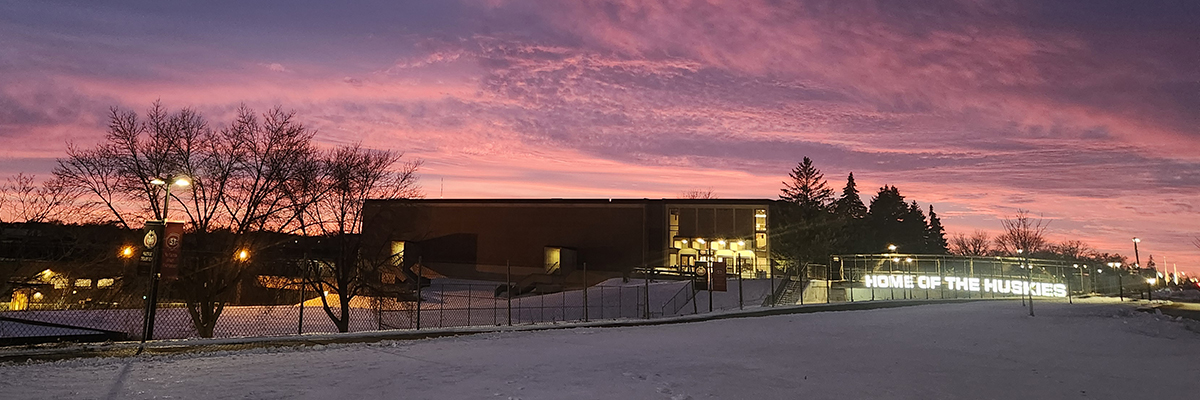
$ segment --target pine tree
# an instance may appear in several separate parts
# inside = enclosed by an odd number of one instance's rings
[[[849,220],[865,218],[868,211],[861,199],[858,192],[854,178],[853,173],[850,173],[846,185],[843,189],[841,197],[833,203],[833,212],[842,219]]]
[[[932,205],[929,206],[929,222],[926,231],[926,242],[925,246],[928,253],[937,254],[949,254],[949,244],[945,236],[945,230],[934,210]]]
[[[859,251],[866,252],[884,252],[889,244],[899,244],[901,236],[901,228],[900,223],[908,210],[905,200],[895,186],[882,186],[869,206],[866,222],[866,230],[868,236],[864,242],[864,248]],[[911,251],[911,249],[904,249],[903,251]]]
[[[919,206],[916,201],[912,201],[909,205],[901,218],[900,225],[897,241],[903,252],[908,253],[925,253],[927,250],[925,246],[926,242],[927,221],[923,211]]]
[[[781,191],[780,199],[797,205],[805,218],[811,218],[817,216],[823,211],[827,211],[832,200],[833,192],[828,186],[820,170],[813,166],[811,159],[805,157],[789,174],[792,182],[783,182],[785,186]]]

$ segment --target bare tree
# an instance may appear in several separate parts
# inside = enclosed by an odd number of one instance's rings
[[[1083,260],[1093,258],[1098,252],[1088,244],[1079,240],[1067,240],[1060,243],[1054,244],[1050,246],[1050,251],[1062,258],[1068,260]]]
[[[402,153],[383,150],[362,149],[358,144],[339,148],[328,154],[324,164],[322,182],[328,188],[307,212],[323,236],[329,239],[334,247],[321,272],[308,282],[318,294],[325,291],[339,295],[336,307],[330,304],[328,297],[321,297],[324,310],[342,333],[349,330],[351,300],[356,296],[380,291],[382,271],[393,265],[394,254],[382,260],[372,260],[366,256],[377,252],[363,250],[361,238],[363,201],[370,199],[423,198],[417,183],[417,172],[422,162],[418,160],[401,162]]]
[[[680,191],[679,198],[684,199],[716,199],[718,198],[711,187],[701,189],[697,188],[693,189],[689,189],[681,192]]]
[[[77,182],[125,228],[138,220],[163,219],[162,201],[163,189],[149,182],[183,175],[191,181],[189,189],[172,191],[171,195],[186,216],[188,233],[178,281],[173,285],[186,304],[200,336],[211,336],[217,320],[229,299],[229,291],[247,272],[251,259],[234,256],[244,250],[251,254],[274,243],[255,242],[270,235],[253,235],[252,232],[298,230],[296,209],[303,209],[316,199],[311,193],[302,193],[297,187],[310,187],[319,154],[312,142],[314,132],[295,121],[293,114],[274,108],[260,117],[245,107],[239,109],[237,120],[216,131],[195,111],[186,108],[171,114],[157,101],[142,119],[136,112],[111,109],[108,133],[104,142],[92,149],[69,148],[67,157],[59,160],[56,177]]]
[[[1017,214],[1010,218],[1004,218],[1001,222],[1004,233],[995,238],[995,243],[1001,253],[1008,254],[1016,254],[1018,250],[1023,250],[1024,254],[1029,255],[1047,250],[1048,243],[1044,235],[1049,223],[1041,218],[1033,218],[1027,210],[1018,209]]]
[[[62,179],[52,178],[39,184],[36,180],[36,176],[20,173],[8,178],[3,187],[3,191],[13,198],[10,200],[12,217],[18,222],[34,223],[60,221],[62,216],[75,205],[78,192],[77,186],[66,184]]]
[[[957,233],[951,238],[950,249],[953,254],[964,256],[984,256],[989,255],[992,251],[991,239],[989,235],[986,231],[976,230],[969,236],[962,233]]]

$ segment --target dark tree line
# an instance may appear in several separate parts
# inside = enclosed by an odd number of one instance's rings
[[[948,254],[948,245],[944,229],[931,204],[928,216],[916,201],[907,201],[895,186],[882,186],[867,206],[861,199],[853,173],[850,173],[840,195],[835,196],[820,170],[814,166],[811,159],[805,158],[791,171],[780,196],[783,206],[777,207],[772,218],[775,228],[773,245],[775,257],[789,263],[825,263],[831,254],[886,252],[889,245],[895,245],[899,253]]]

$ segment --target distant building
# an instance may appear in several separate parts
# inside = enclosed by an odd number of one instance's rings
[[[751,199],[535,199],[479,199],[439,200],[369,200],[364,206],[363,237],[370,243],[399,255],[404,267],[411,268],[419,262],[428,273],[456,278],[505,281],[508,274],[521,285],[549,284],[570,287],[582,285],[585,263],[588,283],[594,283],[604,278],[624,276],[636,266],[691,271],[693,264],[724,260],[733,273],[739,266],[747,276],[765,275],[771,259],[767,216],[774,201]]]

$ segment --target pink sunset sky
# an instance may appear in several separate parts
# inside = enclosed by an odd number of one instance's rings
[[[1133,255],[1131,237],[1141,237],[1140,257],[1200,274],[1200,250],[1189,243],[1200,234],[1200,23],[1200,2],[1180,1],[624,1],[413,0],[360,2],[220,1],[189,5],[157,1],[6,2],[0,5],[0,177],[22,172],[46,177],[70,141],[87,147],[103,138],[109,107],[142,111],[158,100],[171,109],[194,107],[216,125],[227,123],[240,103],[261,110],[277,105],[292,111],[328,146],[357,142],[423,159],[422,183],[428,198],[673,197],[687,189],[710,188],[721,198],[776,198],[788,171],[804,156],[811,157],[838,191],[852,171],[866,200],[882,185],[896,185],[907,198],[935,208],[950,233],[1000,229],[1000,219],[1024,208],[1049,221],[1051,240],[1082,239],[1101,251]]]

